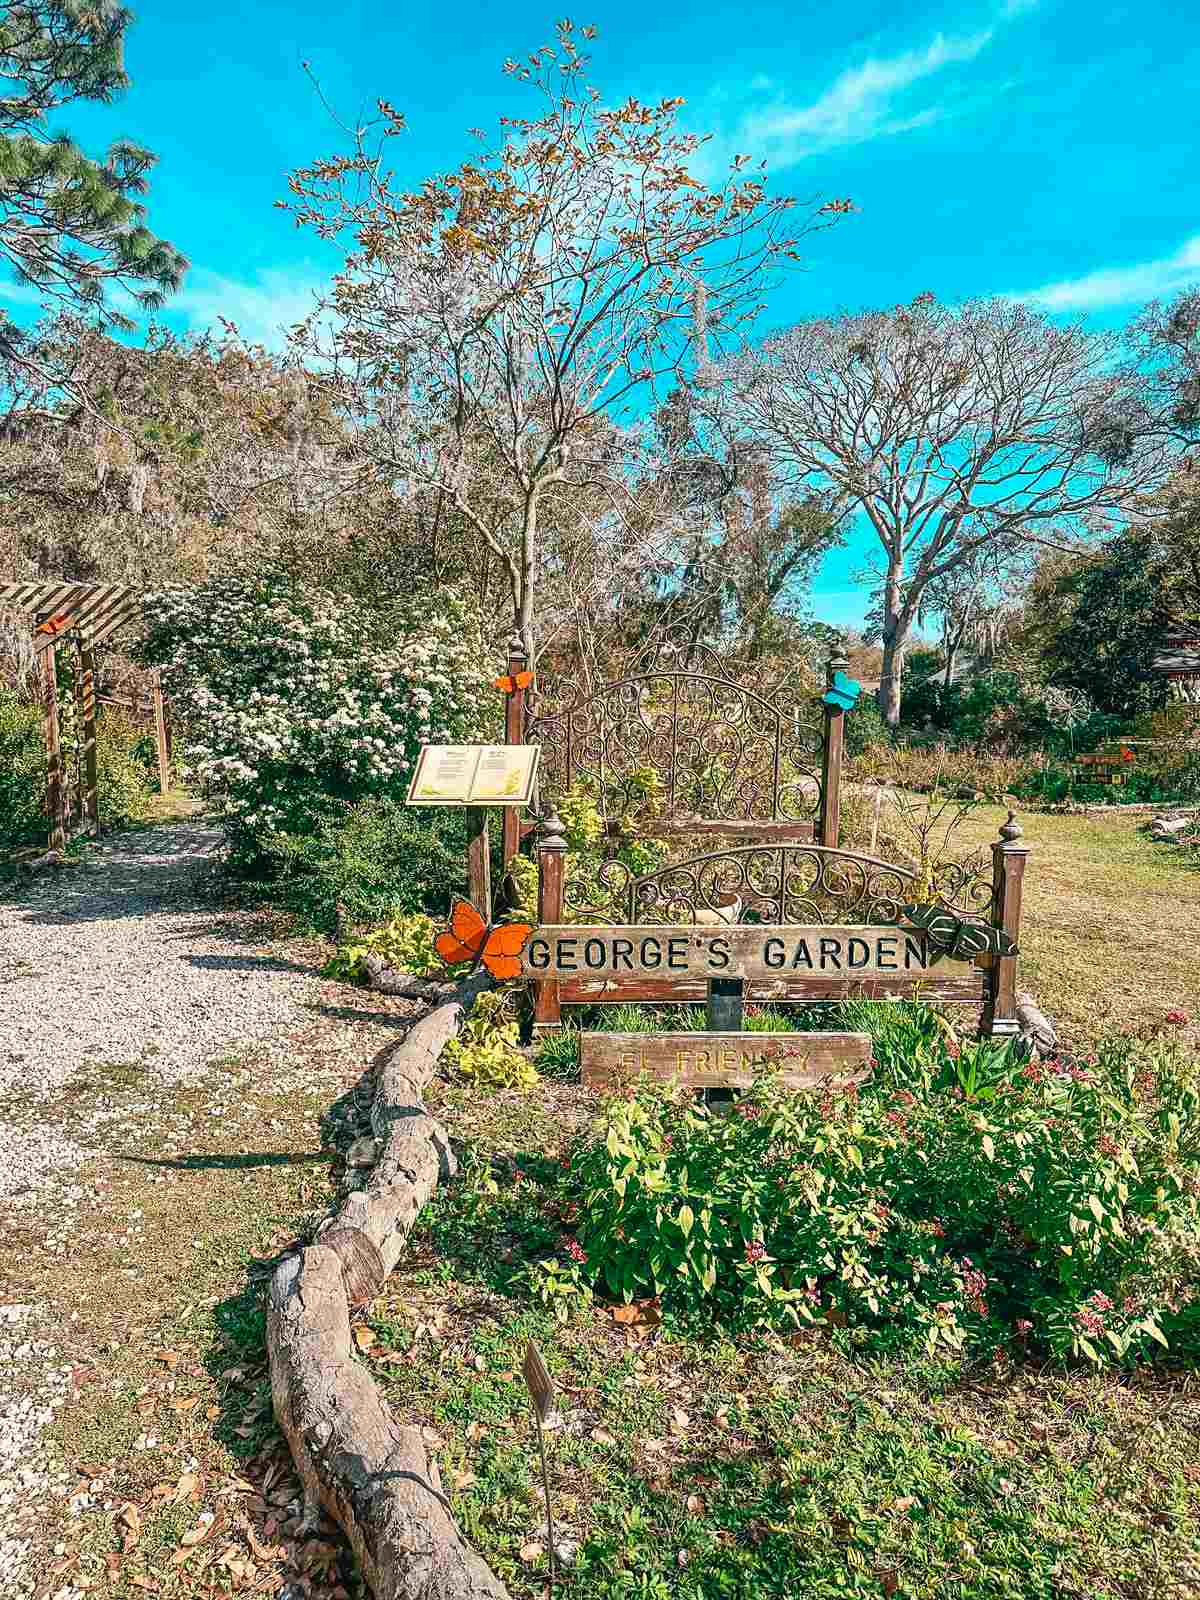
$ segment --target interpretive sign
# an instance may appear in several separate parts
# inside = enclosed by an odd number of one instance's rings
[[[748,925],[716,929],[700,926],[594,926],[548,925],[535,930],[521,952],[522,976],[533,979],[574,977],[607,978],[630,976],[760,979],[783,976],[870,978],[898,974],[915,979],[935,975],[940,956],[924,930],[894,927],[856,926]]]
[[[486,806],[525,806],[531,801],[540,750],[537,745],[498,745],[464,746],[428,745],[422,747],[407,798],[409,805]]]
[[[790,1088],[813,1088],[829,1082],[860,1083],[869,1075],[873,1044],[869,1035],[853,1033],[716,1033],[644,1034],[592,1033],[585,1030],[580,1035],[581,1074],[584,1086],[594,1089],[617,1087],[644,1074],[655,1080],[677,1079],[690,1087],[749,1087],[763,1066],[779,1067],[779,1082]]]

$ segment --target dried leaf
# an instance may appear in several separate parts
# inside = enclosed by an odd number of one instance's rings
[[[496,1376],[498,1381],[506,1383],[515,1381],[516,1377],[516,1372],[509,1370],[500,1371]]]
[[[519,1555],[520,1560],[527,1564],[532,1564],[541,1558],[545,1552],[543,1546],[536,1542],[530,1542],[520,1548]]]
[[[672,1431],[679,1433],[686,1432],[690,1425],[690,1415],[681,1408],[675,1406],[672,1410]]]
[[[126,1578],[129,1583],[140,1589],[156,1593],[158,1589],[157,1583],[148,1576],[141,1574],[131,1574]]]
[[[615,1438],[612,1434],[601,1428],[597,1427],[591,1431],[589,1437],[596,1443],[607,1446],[615,1446],[617,1442]]]
[[[141,1523],[141,1512],[137,1503],[129,1502],[122,1507],[117,1517],[117,1521],[125,1526],[135,1538],[140,1531]]]
[[[488,1430],[477,1421],[472,1421],[465,1430],[465,1436],[468,1442],[474,1443],[487,1436]]]
[[[376,1344],[376,1336],[373,1330],[365,1325],[357,1325],[353,1331],[354,1341],[360,1351],[367,1352]]]
[[[170,1369],[174,1369],[181,1358],[179,1351],[164,1349],[155,1352],[155,1359],[163,1363]]]
[[[194,1473],[184,1473],[174,1488],[173,1495],[175,1503],[178,1504],[198,1491],[200,1484],[200,1477]]]
[[[201,1519],[195,1526],[182,1536],[180,1542],[183,1546],[192,1547],[198,1544],[208,1536],[217,1525],[215,1517],[210,1514],[203,1514]]]
[[[905,1513],[917,1504],[917,1498],[910,1496],[907,1496],[896,1499],[893,1503],[893,1509],[898,1512]]]
[[[220,1415],[220,1407],[214,1404],[208,1407],[206,1411],[206,1417],[211,1420],[216,1420]]]
[[[464,1489],[472,1485],[476,1482],[476,1477],[474,1473],[468,1470],[466,1471],[451,1473],[451,1481],[454,1487],[459,1490]]]
[[[175,1399],[171,1403],[172,1409],[179,1413],[186,1413],[196,1408],[200,1403],[200,1398],[196,1396]]]

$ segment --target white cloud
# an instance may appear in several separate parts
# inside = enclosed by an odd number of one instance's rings
[[[157,318],[167,324],[200,334],[210,327],[218,336],[222,331],[218,318],[223,317],[235,324],[244,340],[278,353],[286,347],[286,330],[309,315],[315,308],[315,296],[329,287],[330,274],[321,274],[313,263],[307,261],[295,268],[266,268],[259,272],[254,282],[246,283],[203,267],[193,267],[186,273],[181,291],[167,296]],[[0,281],[0,299],[18,306],[39,307],[45,296],[34,286]],[[112,288],[107,296],[109,303],[144,327],[149,318],[127,290]]]
[[[312,263],[306,262],[295,268],[267,268],[260,271],[253,282],[243,282],[203,267],[193,267],[185,277],[182,290],[166,299],[161,315],[166,319],[180,317],[191,331],[201,332],[210,327],[219,334],[221,316],[237,325],[240,334],[250,344],[260,343],[270,350],[282,350],[286,343],[286,330],[309,315],[315,309],[315,296],[329,287],[330,274],[321,274]]]
[[[731,133],[719,132],[696,153],[693,165],[711,182],[724,177],[733,153],[753,152],[755,165],[764,158],[769,169],[778,170],[837,147],[842,147],[927,126],[950,112],[944,103],[923,106],[903,103],[907,91],[947,67],[973,61],[994,37],[991,28],[966,36],[937,35],[927,46],[890,57],[873,57],[841,74],[817,99],[804,106],[789,105],[781,95],[771,105],[745,114]],[[752,91],[765,83],[761,76],[749,81]],[[728,98],[718,90],[712,100]]]
[[[1200,281],[1200,234],[1184,243],[1173,255],[1133,265],[1097,269],[1074,279],[1062,280],[1008,296],[1051,312],[1090,311],[1136,304],[1158,297],[1165,297]]]

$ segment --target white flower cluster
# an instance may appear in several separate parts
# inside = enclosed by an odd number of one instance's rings
[[[381,617],[350,598],[225,578],[194,587],[170,586],[146,598],[154,623],[146,649],[178,711],[201,733],[190,750],[191,770],[221,796],[229,822],[254,835],[302,829],[322,798],[354,800],[403,788],[421,743],[471,742],[498,735],[498,698],[490,684],[498,666],[485,658],[478,625],[464,601],[451,594],[439,598],[437,611],[398,607]]]

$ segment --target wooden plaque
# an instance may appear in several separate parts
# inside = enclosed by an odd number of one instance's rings
[[[554,1408],[555,1392],[554,1385],[540,1352],[531,1340],[527,1345],[523,1368],[523,1375],[539,1420],[544,1423],[551,1415]]]
[[[694,1088],[751,1086],[758,1066],[779,1064],[781,1082],[792,1088],[811,1088],[834,1082],[859,1083],[869,1076],[872,1044],[870,1035],[853,1033],[764,1033],[760,1032],[619,1034],[583,1032],[579,1038],[583,1086],[596,1090],[614,1088],[637,1078],[642,1072],[657,1080],[677,1079]]]
[[[936,976],[937,952],[931,952],[924,932],[914,928],[854,926],[744,925],[718,927],[644,925],[615,927],[548,925],[534,931],[521,954],[524,977],[534,979],[678,978],[763,980],[811,977],[851,981],[895,974],[912,980]]]

